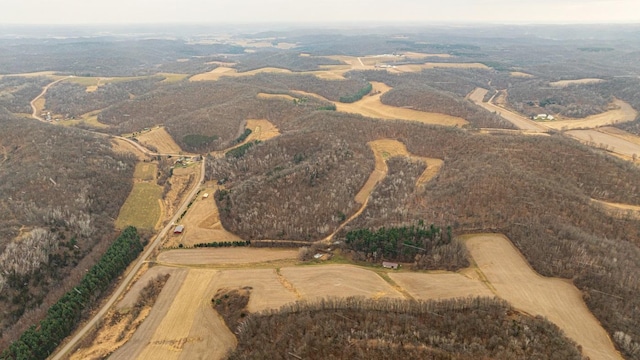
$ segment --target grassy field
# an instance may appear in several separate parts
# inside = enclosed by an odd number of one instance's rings
[[[157,165],[153,163],[138,163],[135,169],[134,174],[134,178],[142,180],[147,181],[155,179],[155,175],[157,171]]]
[[[159,202],[162,195],[162,187],[151,183],[136,183],[125,203],[121,209],[115,223],[116,227],[121,229],[129,225],[144,229],[154,229],[161,214],[161,208]]]

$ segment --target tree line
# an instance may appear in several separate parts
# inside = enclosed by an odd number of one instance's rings
[[[91,308],[99,297],[139,254],[144,249],[135,227],[127,227],[109,248],[98,262],[87,272],[78,285],[64,295],[53,305],[49,309],[46,316],[37,326],[33,325],[24,332],[17,341],[13,342],[1,355],[2,359],[12,360],[25,359],[47,359],[64,338],[71,334],[77,325],[85,311]]]

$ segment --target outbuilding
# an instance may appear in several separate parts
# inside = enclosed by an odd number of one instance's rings
[[[382,264],[384,268],[394,269],[398,269],[399,267],[399,263],[387,262],[386,261],[382,263]]]
[[[179,225],[177,226],[176,226],[174,230],[174,234],[179,234],[183,233],[184,229],[184,226],[183,225]]]

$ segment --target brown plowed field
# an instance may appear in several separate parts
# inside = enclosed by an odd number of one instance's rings
[[[531,314],[544,316],[563,330],[566,335],[582,346],[584,354],[594,359],[621,359],[620,355],[615,349],[608,335],[583,302],[581,292],[567,280],[543,277],[533,271],[522,255],[506,237],[496,234],[481,234],[467,237],[466,244],[479,269],[490,283],[498,296],[506,300],[516,308]]]
[[[158,153],[169,154],[178,154],[182,152],[181,148],[179,147],[169,133],[162,127],[157,127],[136,137],[138,138],[138,140],[142,145],[146,146],[150,145],[156,148]]]

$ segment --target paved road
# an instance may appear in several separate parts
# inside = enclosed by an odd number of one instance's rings
[[[108,300],[96,314],[61,348],[49,359],[56,360],[66,358],[67,353],[74,348],[81,339],[91,330],[95,327],[98,322],[103,318],[106,313],[115,303],[120,296],[128,286],[143,264],[160,244],[161,241],[171,228],[173,223],[177,221],[180,214],[186,210],[188,204],[196,195],[204,178],[206,158],[203,157],[200,178],[189,194],[184,200],[180,207],[169,222],[148,246],[141,256],[139,256],[133,267],[120,282],[120,284],[117,288],[111,295]]]

